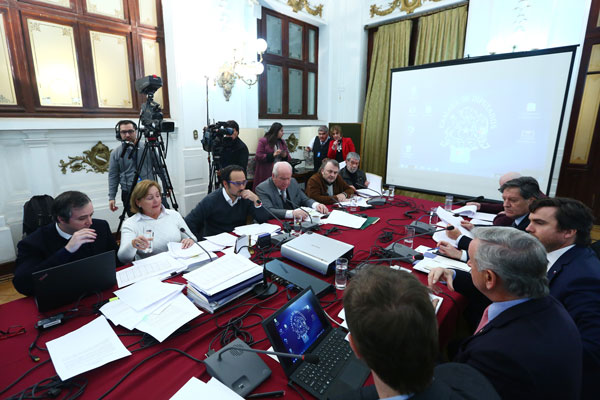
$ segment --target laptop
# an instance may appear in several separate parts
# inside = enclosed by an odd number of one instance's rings
[[[356,391],[361,387],[370,373],[370,369],[361,360],[357,359],[345,338],[346,333],[340,329],[333,328],[312,289],[308,287],[263,322],[263,326],[274,351],[295,354],[313,354],[319,356],[319,361],[316,365],[297,358],[278,357],[281,365],[289,380],[301,387],[315,397],[322,400],[338,397],[349,391]]]
[[[115,250],[100,254],[32,273],[35,299],[39,311],[44,312],[73,302],[83,295],[101,291],[113,287],[116,283],[116,263]]]

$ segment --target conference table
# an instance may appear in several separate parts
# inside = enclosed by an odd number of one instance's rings
[[[174,395],[192,376],[206,382],[211,378],[203,364],[182,354],[184,352],[197,359],[204,360],[209,347],[216,351],[238,336],[253,348],[267,350],[270,346],[260,322],[298,293],[279,286],[276,294],[264,300],[259,300],[248,294],[223,307],[214,314],[204,312],[161,343],[157,342],[150,336],[118,326],[113,328],[132,355],[87,372],[73,378],[86,385],[80,399],[98,399],[111,390],[105,397],[110,399],[137,398],[167,399]],[[27,332],[0,340],[0,398],[6,398],[56,374],[45,345],[47,341],[60,337],[99,317],[89,311],[98,300],[97,295],[83,299],[78,311],[71,311],[67,315],[75,316],[62,324],[42,332],[36,342],[39,349],[33,347],[32,354],[41,360],[35,363],[29,355],[29,350],[37,335],[35,324],[38,320],[73,307],[68,306],[45,315],[40,315],[32,298],[23,298],[0,306],[0,330],[20,326]],[[428,213],[430,209],[439,203],[396,195],[390,204],[355,211],[381,220],[362,230],[339,227],[329,237],[354,245],[354,256],[350,264],[350,269],[357,265],[359,260],[364,260],[379,246],[384,247],[390,244],[377,241],[384,231],[391,231],[394,241],[404,236],[404,225]],[[437,315],[441,348],[445,346],[454,333],[459,316],[466,305],[465,298],[442,285],[438,285],[443,301]],[[288,380],[279,364],[269,356],[259,355],[272,371],[271,376],[255,389],[253,393],[284,390],[286,399],[312,398],[309,394],[300,388],[288,386]],[[335,290],[319,299],[325,310],[336,321],[341,322],[338,315],[342,308],[343,291]],[[323,276],[289,260],[281,260],[333,285],[334,275]],[[414,238],[414,247],[421,245],[434,246],[435,242],[428,236]],[[414,270],[413,274],[423,283],[427,284],[427,275]],[[387,261],[382,264],[395,264],[411,269],[411,264]],[[280,257],[279,249],[275,249],[270,253],[271,257]],[[114,296],[110,290],[103,293],[104,300]],[[322,225],[319,234],[335,226]],[[9,389],[5,389],[24,374],[23,379]],[[417,212],[406,215],[411,209]],[[427,222],[426,215],[420,220]],[[372,376],[366,381],[372,383]]]

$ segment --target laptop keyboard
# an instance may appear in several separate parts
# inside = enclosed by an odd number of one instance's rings
[[[317,394],[321,395],[324,394],[329,386],[333,381],[346,361],[353,353],[348,342],[344,339],[345,335],[342,331],[337,330],[330,334],[313,354],[319,355],[320,360],[318,364],[313,364],[305,362],[297,369],[295,376],[296,381],[303,383]]]

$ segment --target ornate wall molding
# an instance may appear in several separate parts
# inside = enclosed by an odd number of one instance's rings
[[[287,4],[292,7],[292,10],[296,13],[300,11],[304,8],[310,15],[322,17],[323,4],[320,4],[314,8],[310,5],[308,0],[287,0]]]
[[[91,172],[100,173],[104,173],[108,171],[110,153],[110,149],[100,141],[89,150],[83,152],[84,156],[68,156],[69,161],[60,160],[59,165],[63,174],[67,174],[67,168],[70,168],[71,172],[85,171],[87,173]]]
[[[383,9],[379,6],[373,3],[370,7],[370,17],[373,18],[376,16],[383,16],[388,15],[395,10],[399,8],[399,11],[403,11],[409,14],[413,13],[415,10],[423,5],[423,3],[428,1],[437,2],[442,0],[394,0],[389,3],[389,7],[387,9]]]

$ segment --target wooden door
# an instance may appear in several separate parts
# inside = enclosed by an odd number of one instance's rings
[[[577,84],[561,168],[557,190],[557,196],[577,198],[592,208],[596,219],[596,223],[600,223],[600,76],[600,0],[593,0],[590,12],[582,54],[581,64],[577,80]]]

